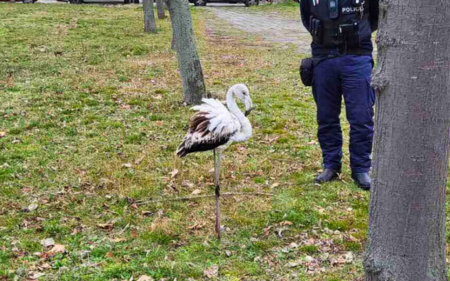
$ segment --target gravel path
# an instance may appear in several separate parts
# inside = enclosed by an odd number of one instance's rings
[[[271,12],[261,13],[254,13],[246,11],[245,7],[237,6],[231,7],[210,5],[204,9],[211,10],[217,18],[228,21],[232,26],[243,31],[259,36],[265,40],[271,42],[285,44],[297,44],[300,53],[310,53],[310,48],[311,39],[310,35],[303,26],[299,18],[297,19],[290,19],[280,14]]]

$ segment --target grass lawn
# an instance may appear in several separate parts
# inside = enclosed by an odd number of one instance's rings
[[[254,38],[226,36],[231,29],[226,23],[212,20],[213,15],[204,9],[192,9],[199,50],[208,89],[214,96],[223,97],[228,87],[236,83],[247,83],[256,108],[250,117],[255,134],[247,143],[234,145],[224,153],[222,183],[223,192],[273,193],[273,196],[239,196],[222,198],[222,222],[225,228],[221,244],[214,237],[214,198],[185,201],[147,202],[191,195],[213,195],[212,153],[195,154],[181,160],[174,156],[174,152],[184,136],[191,112],[182,103],[182,92],[175,55],[171,48],[170,20],[158,21],[158,35],[143,34],[143,14],[139,6],[55,5],[19,5],[0,4],[0,243],[0,280],[136,280],[144,274],[158,280],[359,280],[363,273],[361,258],[366,237],[369,194],[358,189],[350,180],[347,156],[341,181],[321,186],[313,186],[313,178],[321,167],[320,149],[316,140],[315,108],[310,89],[304,88],[299,81],[297,70],[300,57],[295,48],[282,49]],[[292,6],[252,7],[253,12],[276,11],[296,16],[299,8]],[[206,22],[214,22],[220,32],[211,33]]]

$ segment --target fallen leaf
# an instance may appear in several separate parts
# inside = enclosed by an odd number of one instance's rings
[[[126,239],[124,238],[116,238],[112,239],[112,242],[116,243],[120,243],[126,241]]]
[[[246,151],[246,147],[244,146],[239,146],[238,149],[238,151],[242,153]]]
[[[183,187],[187,187],[191,189],[194,188],[194,184],[190,183],[190,182],[186,180],[184,181],[183,181],[182,185]]]
[[[130,163],[125,163],[127,164],[123,164],[122,167],[128,168],[132,168],[132,164]]]
[[[106,255],[106,257],[112,258],[114,256],[112,252],[107,252]]]
[[[135,160],[134,164],[137,165],[139,164],[145,159],[146,155],[144,154],[143,156]]]
[[[151,281],[155,280],[151,277],[146,275],[142,275],[142,277],[141,275],[137,281]]]
[[[0,131],[0,138],[2,138],[6,136],[6,132],[2,131]]]
[[[289,226],[293,224],[292,222],[288,221],[284,221],[279,224],[281,226]]]
[[[75,235],[81,233],[82,229],[82,227],[80,226],[76,227],[72,230],[72,231],[71,235]]]
[[[283,227],[281,228],[277,228],[276,231],[277,235],[280,237],[278,238],[282,238],[282,235],[284,231],[288,229],[287,227]]]
[[[275,183],[271,185],[270,188],[273,189],[279,186],[281,184],[277,183]]]
[[[193,195],[197,195],[203,192],[202,191],[202,190],[197,189],[195,190],[190,194]]]
[[[133,203],[131,206],[131,208],[136,209],[138,209],[138,207],[136,203]]]
[[[50,269],[51,267],[52,266],[48,263],[45,263],[39,266],[41,269]]]
[[[271,230],[273,226],[269,226],[269,227],[263,229],[264,231],[265,236],[269,236],[270,232],[270,230]]]
[[[202,228],[207,224],[205,223],[195,223],[194,225],[189,227],[190,230],[197,230]]]
[[[51,250],[50,249],[49,253],[55,253],[53,254],[60,253],[64,253],[66,250],[64,245],[60,244],[55,244]]]
[[[325,209],[320,207],[317,207],[316,209],[319,213],[320,214],[324,214],[325,213]]]
[[[154,214],[153,212],[149,211],[142,211],[142,215],[145,216],[150,216]]]
[[[266,138],[266,140],[270,143],[268,144],[275,142],[273,141],[277,141],[280,137],[279,136],[271,138],[270,139],[267,135]]]
[[[354,259],[353,253],[351,252],[347,252],[345,255],[345,259],[347,263],[352,263]]]
[[[204,270],[204,274],[207,278],[211,278],[210,279],[218,276],[218,266],[216,265],[212,265],[212,266]]]
[[[55,245],[55,242],[53,238],[46,238],[48,239],[44,239],[40,241],[40,244],[46,248],[51,246]]]
[[[46,274],[39,272],[38,272],[30,272],[30,274],[29,278],[33,280],[34,280],[38,279]]]
[[[177,176],[179,171],[176,169],[174,169],[171,173],[171,178],[175,178]]]
[[[302,264],[301,263],[300,261],[296,261],[294,262],[290,262],[285,265],[285,267],[292,268],[296,267]]]
[[[38,208],[38,204],[34,203],[30,204],[25,210],[27,212],[31,212],[37,209]]]
[[[358,239],[351,235],[349,235],[348,238],[348,240],[354,242],[358,242]]]
[[[314,260],[314,258],[310,256],[306,256],[305,259],[306,262],[313,262]]]
[[[98,224],[97,226],[102,229],[109,230],[113,229],[114,225],[111,223],[107,223],[103,224]]]

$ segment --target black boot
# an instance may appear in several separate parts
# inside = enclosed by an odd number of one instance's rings
[[[324,171],[316,177],[315,182],[317,184],[328,182],[329,182],[338,178],[338,174],[341,171],[329,169],[324,169]]]
[[[368,173],[353,173],[352,171],[352,178],[357,186],[360,188],[364,190],[370,190],[371,186],[371,179]]]

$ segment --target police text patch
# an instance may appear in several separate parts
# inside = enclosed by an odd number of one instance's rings
[[[363,12],[364,11],[364,7],[362,6],[360,7],[343,7],[342,10],[342,14],[350,14],[359,12]]]

